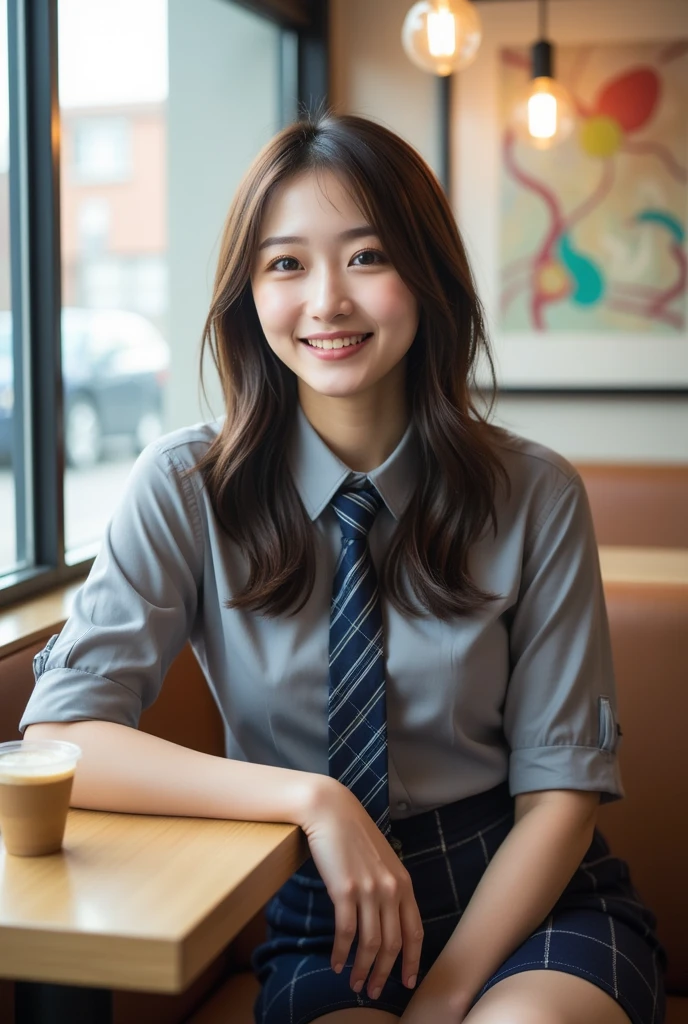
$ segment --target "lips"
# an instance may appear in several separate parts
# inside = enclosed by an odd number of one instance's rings
[[[373,338],[373,332],[361,335],[345,336],[341,338],[311,339],[300,339],[307,348],[308,352],[312,357],[321,361],[337,361],[353,358],[366,347],[367,343]]]

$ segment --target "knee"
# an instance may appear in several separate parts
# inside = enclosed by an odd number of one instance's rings
[[[554,1008],[539,1006],[531,999],[514,995],[505,995],[487,1000],[481,999],[470,1012],[464,1020],[464,1024],[566,1024],[565,1019],[558,1014]]]

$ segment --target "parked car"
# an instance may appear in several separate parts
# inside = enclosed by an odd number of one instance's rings
[[[94,465],[102,457],[105,440],[113,438],[128,437],[137,452],[162,433],[163,394],[169,371],[170,354],[168,345],[156,327],[139,314],[118,310],[102,310],[65,307],[61,316],[66,459],[70,466],[83,468]],[[0,459],[6,461],[11,458],[13,426],[12,315],[10,311],[0,311]]]

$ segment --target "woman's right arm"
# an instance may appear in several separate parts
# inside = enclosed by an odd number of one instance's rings
[[[337,780],[324,775],[234,760],[198,752],[123,725],[97,720],[36,724],[26,727],[25,739],[64,739],[78,744],[82,750],[72,793],[72,804],[76,807],[134,813],[293,823],[303,828],[314,860],[335,907],[335,938],[331,959],[333,969],[346,962],[354,937],[359,933],[358,949],[350,980],[351,987],[359,991],[373,966],[367,988],[370,995],[385,983],[399,952],[403,952],[402,978],[412,988],[419,969],[423,928],[408,872],[356,797]]]
[[[84,752],[76,771],[71,803],[77,807],[121,812],[295,823],[302,826],[309,805],[322,785],[333,780],[312,773],[243,762],[199,752],[120,724],[96,720],[33,724],[25,729],[25,739],[63,739],[76,743]]]

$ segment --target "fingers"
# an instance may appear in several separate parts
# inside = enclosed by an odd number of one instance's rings
[[[381,943],[367,987],[367,992],[371,999],[378,998],[402,947],[402,935],[399,912],[400,893],[401,885],[397,882],[388,893],[389,898],[382,905],[380,909],[381,934]]]
[[[355,888],[353,885],[335,894],[330,894],[334,904],[335,922],[335,938],[331,960],[331,964],[336,973],[340,973],[347,960],[357,927],[357,906],[355,894]]]
[[[414,987],[418,976],[424,931],[422,920],[413,892],[412,886],[409,881],[409,890],[402,900],[399,911],[401,925],[403,954],[402,969],[402,978],[403,984],[410,988]]]
[[[354,992],[360,992],[365,982],[373,962],[379,951],[382,937],[380,918],[380,908],[376,898],[374,883],[372,878],[369,883],[362,883],[358,909],[359,919],[359,933],[357,949],[355,960],[350,977],[350,986]]]
[[[367,887],[361,886],[358,908],[358,921],[359,937],[355,961],[350,975],[350,985],[354,992],[360,992],[374,962],[374,967],[367,985],[367,991],[370,998],[377,999],[384,986],[401,950],[404,951],[402,979],[409,988],[414,987],[419,968],[423,934],[422,922],[408,874],[402,879],[390,874],[375,887],[372,881]]]

